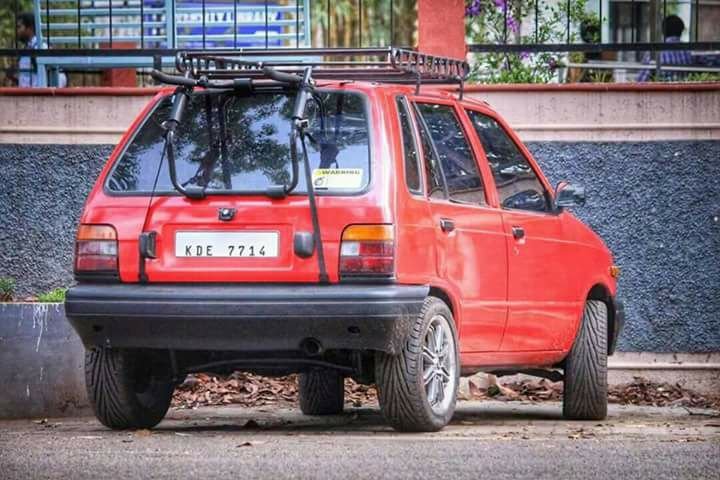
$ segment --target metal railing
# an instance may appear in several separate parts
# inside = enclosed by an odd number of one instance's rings
[[[339,27],[330,17],[340,0],[317,0],[313,12],[324,18],[312,26],[310,20],[311,0],[236,0],[35,0],[36,33],[49,50],[20,49],[16,38],[14,48],[0,49],[0,57],[30,57],[37,72],[37,86],[45,86],[58,69],[75,70],[95,70],[117,67],[148,68],[173,67],[176,53],[184,50],[306,48],[313,47],[313,38],[330,48],[330,29]],[[652,60],[658,60],[660,51],[683,50],[694,52],[712,52],[716,59],[720,50],[720,41],[698,41],[701,22],[698,10],[702,0],[686,1],[693,9],[689,18],[690,42],[664,43],[662,35],[649,42],[648,27],[633,15],[632,24],[623,36],[613,36],[611,29],[612,19],[608,14],[609,0],[589,0],[587,8],[594,7],[599,34],[595,43],[575,40],[580,27],[570,21],[571,0],[557,0],[552,3],[568,13],[561,43],[540,43],[538,34],[544,22],[540,6],[553,0],[534,0],[534,8],[522,14],[523,43],[516,43],[519,37],[508,30],[509,7],[505,9],[504,31],[498,43],[472,43],[467,46],[471,55],[496,52],[535,54],[549,51],[565,56],[571,52],[599,53],[606,52],[652,52]],[[390,29],[390,38],[394,38],[393,30],[398,24],[392,0],[386,0],[389,9],[383,11]],[[361,13],[351,36],[357,47],[363,47],[363,17]],[[626,65],[640,60],[638,55],[617,54],[618,68],[634,69]],[[693,66],[701,71],[715,73],[719,62],[713,61],[707,64]],[[664,16],[671,11],[667,0],[653,0],[661,7],[656,14]],[[565,66],[584,68],[583,64],[566,59]],[[628,0],[632,12],[643,0]],[[649,67],[659,71],[665,68],[660,61]],[[363,11],[363,0],[356,0],[357,13]]]
[[[136,48],[186,48],[191,49],[260,47],[267,48],[308,46],[310,37],[309,0],[299,0],[280,3],[276,0],[259,0],[253,4],[234,0],[35,0],[36,31],[40,39],[52,48],[100,48],[121,45]]]
[[[720,31],[715,24],[710,30],[715,29],[714,38],[703,41],[700,35],[702,22],[713,22],[712,18],[701,19],[700,10],[701,0],[589,0],[586,6],[592,8],[593,14],[586,9],[581,19],[594,27],[594,33],[583,38],[581,25],[571,21],[574,0],[558,0],[554,3],[558,15],[564,17],[562,28],[555,36],[555,41],[545,43],[538,41],[545,26],[542,5],[548,4],[548,0],[535,0],[530,2],[531,7],[522,13],[522,27],[518,27],[510,16],[514,13],[512,0],[501,0],[505,7],[499,6],[505,17],[495,43],[469,43],[468,50],[471,55],[496,54],[518,54],[526,57],[535,54],[551,53],[562,59],[560,67],[588,70],[620,71],[622,81],[627,77],[623,73],[650,69],[655,72],[655,78],[662,78],[662,72],[703,73],[718,74],[720,65]],[[686,5],[684,34],[688,41],[678,42],[668,42],[661,25],[661,20],[676,12],[681,4]],[[689,66],[663,64],[661,52],[684,51],[694,60]],[[629,6],[630,24],[623,23],[627,20],[618,9],[613,13],[613,6]],[[572,60],[572,52],[588,54],[585,63]],[[600,54],[612,54],[617,60],[600,60]],[[703,6],[709,0],[702,0]],[[511,26],[516,25],[513,33]]]
[[[258,0],[254,3],[238,0],[35,0],[35,29],[38,42],[44,49],[12,49],[12,56],[17,58],[25,56],[33,59],[34,86],[57,85],[57,73],[62,70],[93,70],[118,67],[141,68],[173,66],[177,51],[188,49],[303,48],[310,46],[310,23],[309,0]],[[10,53],[0,50],[0,55]]]

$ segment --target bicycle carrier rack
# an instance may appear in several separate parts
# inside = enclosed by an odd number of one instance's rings
[[[311,177],[311,169],[305,143],[308,121],[305,117],[305,106],[315,95],[315,80],[360,81],[387,83],[415,84],[417,92],[423,83],[460,83],[460,98],[462,98],[463,84],[469,73],[469,65],[465,61],[423,54],[412,50],[389,47],[382,48],[286,49],[261,49],[222,51],[180,51],[176,57],[176,69],[180,75],[171,75],[155,70],[151,74],[158,81],[177,86],[170,115],[164,123],[169,176],[174,188],[189,199],[205,199],[205,187],[186,187],[178,181],[175,165],[174,140],[176,127],[180,124],[191,93],[195,87],[229,91],[257,92],[289,88],[297,91],[292,116],[292,128],[289,141],[293,176],[288,184],[269,186],[264,193],[271,198],[282,198],[291,193],[298,184],[300,160],[297,143],[301,145],[305,180],[313,227],[313,250],[317,250],[320,283],[329,283],[326,266],[315,195]],[[140,279],[144,278],[144,261],[153,256],[140,254]],[[153,232],[142,232],[141,238]]]

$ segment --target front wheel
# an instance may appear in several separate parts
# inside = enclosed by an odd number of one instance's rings
[[[585,420],[601,420],[606,417],[608,400],[607,363],[607,306],[604,302],[597,300],[588,300],[585,306],[580,330],[571,351],[565,361],[564,378],[563,409],[563,416],[568,419]]]
[[[429,432],[440,430],[450,421],[454,413],[459,380],[459,355],[457,345],[457,335],[451,311],[443,301],[435,297],[427,297],[420,314],[415,318],[403,349],[398,355],[390,355],[378,351],[376,359],[376,379],[378,390],[378,399],[383,416],[398,431]]]
[[[86,352],[85,362],[86,386],[90,403],[99,421],[104,425],[113,429],[137,429],[152,428],[163,419],[171,403],[174,385],[164,372],[158,372],[158,365],[138,351],[103,348],[92,348]]]

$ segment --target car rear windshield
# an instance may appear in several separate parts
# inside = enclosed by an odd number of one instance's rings
[[[192,96],[176,131],[175,152],[178,183],[185,187],[205,187],[206,193],[265,192],[269,186],[290,184],[292,175],[290,148],[291,118],[295,99],[294,94],[274,93],[252,95],[200,92]],[[306,115],[309,120],[306,142],[312,173],[312,180],[317,192],[354,193],[361,191],[367,186],[370,177],[369,130],[365,97],[357,93],[322,91],[308,104]],[[168,173],[167,156],[164,152],[164,130],[161,125],[169,117],[172,99],[167,97],[160,101],[144,122],[117,161],[107,180],[106,187],[110,192],[125,193],[174,192]],[[295,193],[306,193],[302,148],[298,141],[299,178]]]

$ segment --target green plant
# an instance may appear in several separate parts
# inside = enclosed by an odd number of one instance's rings
[[[38,295],[37,301],[41,303],[57,303],[64,302],[67,288],[57,288],[48,292]]]
[[[583,22],[590,24],[590,18],[586,12],[586,0],[571,0],[570,4],[563,2],[544,2],[540,3],[535,0],[472,0],[467,3],[466,14],[466,33],[471,43],[482,44],[537,44],[575,42],[578,38],[578,33],[567,30],[568,21],[571,25],[577,25]],[[557,69],[563,66],[560,56],[555,53],[545,52],[531,54],[527,52],[514,53],[500,52],[478,53],[471,63],[471,80],[492,83],[548,83],[557,77]],[[523,29],[522,25],[525,20],[532,22],[531,28]],[[537,30],[534,24],[534,14],[536,7],[538,12]],[[530,33],[522,34],[526,30]]]
[[[354,0],[334,0],[329,3],[323,0],[309,2],[311,12],[312,46],[345,47],[391,45],[407,46],[416,44],[417,0],[365,0],[361,2]],[[391,35],[391,20],[392,24],[392,38]]]
[[[688,75],[687,81],[702,82],[715,82],[720,81],[720,74],[716,73],[708,72],[693,72]]]
[[[13,278],[5,277],[0,277],[0,302],[9,302],[13,300],[13,296],[15,291],[15,281]]]

